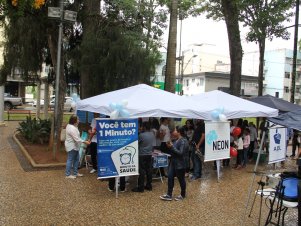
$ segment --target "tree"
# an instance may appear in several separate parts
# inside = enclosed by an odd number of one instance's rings
[[[166,64],[165,85],[165,90],[170,92],[175,93],[175,81],[176,63],[176,59],[177,39],[177,28],[178,2],[177,0],[173,0],[171,1],[170,14],[169,33],[168,40],[167,55]]]
[[[4,58],[4,64],[1,69],[1,80],[6,81],[6,76],[16,69],[20,70],[22,78],[26,81],[39,82],[38,72],[40,69],[43,62],[48,58],[52,58],[52,65],[56,68],[57,56],[57,22],[49,20],[47,16],[47,6],[56,6],[59,1],[48,1],[47,3],[43,0],[37,0],[19,1],[17,0],[7,1],[1,0],[1,4],[3,11],[2,21],[5,27]],[[60,76],[59,88],[61,96],[57,97],[59,101],[58,117],[56,121],[54,130],[59,134],[62,122],[65,91],[65,76]],[[59,144],[59,135],[55,143]],[[63,70],[63,66],[60,74],[64,75]],[[50,144],[52,144],[52,138]]]
[[[160,57],[158,52],[159,38],[162,34],[160,28],[163,24],[157,19],[155,21],[159,23],[159,27],[154,27],[149,25],[149,18],[154,17],[152,3],[142,1],[138,4],[135,0],[121,1],[103,1],[102,10],[98,7],[99,1],[95,0],[91,1],[83,1],[83,9],[79,18],[82,23],[82,40],[80,44],[80,63],[78,68],[81,75],[81,97],[84,98],[121,88],[140,83],[150,83],[150,76],[154,74],[155,66],[159,61]]]
[[[229,48],[231,64],[230,75],[230,90],[233,95],[240,96],[241,88],[241,78],[242,56],[242,47],[241,42],[239,25],[240,7],[240,0],[203,0],[201,6],[202,4],[202,12],[206,12],[208,18],[212,18],[215,20],[221,20],[221,19],[225,20],[227,29],[229,44]]]
[[[263,79],[264,63],[265,45],[266,39],[272,40],[274,37],[286,39],[289,39],[289,35],[288,31],[284,27],[283,22],[290,21],[290,17],[294,14],[289,10],[293,8],[294,0],[276,0],[272,1],[252,0],[243,0],[241,7],[241,19],[245,26],[249,27],[249,31],[246,37],[247,41],[258,43],[259,49],[259,61],[258,84],[258,96],[262,96],[263,92]]]

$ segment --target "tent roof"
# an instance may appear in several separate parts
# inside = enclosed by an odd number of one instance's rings
[[[267,119],[270,121],[276,124],[281,125],[286,127],[295,129],[301,131],[301,109],[300,109],[293,111],[282,114],[277,117]]]
[[[185,98],[190,99],[198,102],[200,106],[205,106],[211,110],[206,113],[206,119],[211,119],[211,112],[216,109],[220,108],[224,108],[224,115],[229,119],[239,118],[244,117],[273,117],[278,115],[278,110],[255,103],[226,93],[218,90],[208,92],[188,97]]]
[[[195,118],[204,119],[204,112],[209,111],[205,105],[197,105],[193,100],[187,100],[182,97],[175,94],[152,87],[144,84],[142,84],[106,93],[85,99],[81,100],[77,102],[77,110],[87,111],[100,113],[106,115],[110,115],[112,111],[109,107],[111,103],[121,103],[123,99],[129,103],[125,108],[129,113],[129,118],[148,117],[160,117],[183,118]]]
[[[296,110],[301,109],[301,106],[292,103],[276,97],[269,95],[263,95],[265,96],[261,96],[255,97],[250,99],[250,101],[267,106],[273,108],[277,109],[281,112],[288,112]]]

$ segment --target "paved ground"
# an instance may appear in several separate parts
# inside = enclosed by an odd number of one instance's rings
[[[165,192],[167,183],[165,179],[164,184],[157,180],[153,184],[153,191],[136,194],[132,192],[121,193],[117,200],[115,194],[107,191],[107,182],[96,180],[96,174],[90,175],[86,169],[80,171],[86,175],[73,181],[64,178],[64,169],[48,170],[33,170],[21,154],[19,149],[12,140],[12,134],[18,122],[7,122],[8,127],[0,127],[0,225],[132,225],[190,225],[194,226],[205,225],[227,225],[231,226],[240,225],[244,213],[248,190],[250,186],[254,164],[250,164],[247,168],[239,171],[228,168],[222,168],[222,178],[218,184],[215,172],[212,168],[212,163],[206,163],[205,170],[205,176],[201,180],[187,183],[187,198],[182,202],[163,202],[158,197]],[[260,200],[258,196],[251,217],[246,216],[245,225],[258,225],[259,207]],[[289,209],[285,221],[285,225],[297,225],[297,209]],[[261,225],[266,220],[268,209],[264,203],[263,207]],[[295,162],[287,160],[287,169],[296,170]],[[129,190],[135,186],[134,178],[130,178]],[[179,187],[177,182],[174,191],[175,196],[179,193]],[[259,169],[265,170],[269,168],[262,164]],[[257,182],[252,191],[252,200],[254,191],[257,187]],[[255,182],[260,181],[260,176],[256,176]]]

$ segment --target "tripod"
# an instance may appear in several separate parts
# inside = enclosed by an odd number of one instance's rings
[[[255,196],[254,197],[251,209],[249,214],[249,218],[250,217],[253,210],[253,209],[255,202],[257,194],[257,190],[258,192],[260,185],[261,187],[261,191],[260,198],[261,196],[260,203],[259,216],[258,221],[258,225],[260,225],[261,216],[262,208],[263,197],[264,195],[263,191],[264,187],[266,184],[266,183],[262,181],[263,176],[262,174],[260,181],[256,183],[258,183],[258,185]]]

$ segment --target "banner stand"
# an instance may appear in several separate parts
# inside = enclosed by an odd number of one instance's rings
[[[249,189],[246,203],[245,207],[245,211],[244,211],[241,223],[241,225],[244,225],[245,221],[246,214],[249,204],[249,203],[251,196],[253,186],[255,179],[260,158],[263,146],[263,144],[266,139],[265,138],[266,132],[264,129],[260,145],[260,148],[259,148],[257,157],[255,166],[254,167],[253,175],[251,183],[249,187]],[[268,123],[267,119],[265,123],[265,128],[267,128],[268,124]],[[276,169],[276,163],[272,163],[274,164],[274,169]]]
[[[220,181],[220,169],[221,163],[220,165],[221,160],[216,160],[217,172],[217,179],[219,183]]]
[[[120,177],[115,177],[115,188],[116,196],[116,200],[118,197],[118,184],[120,180]]]

